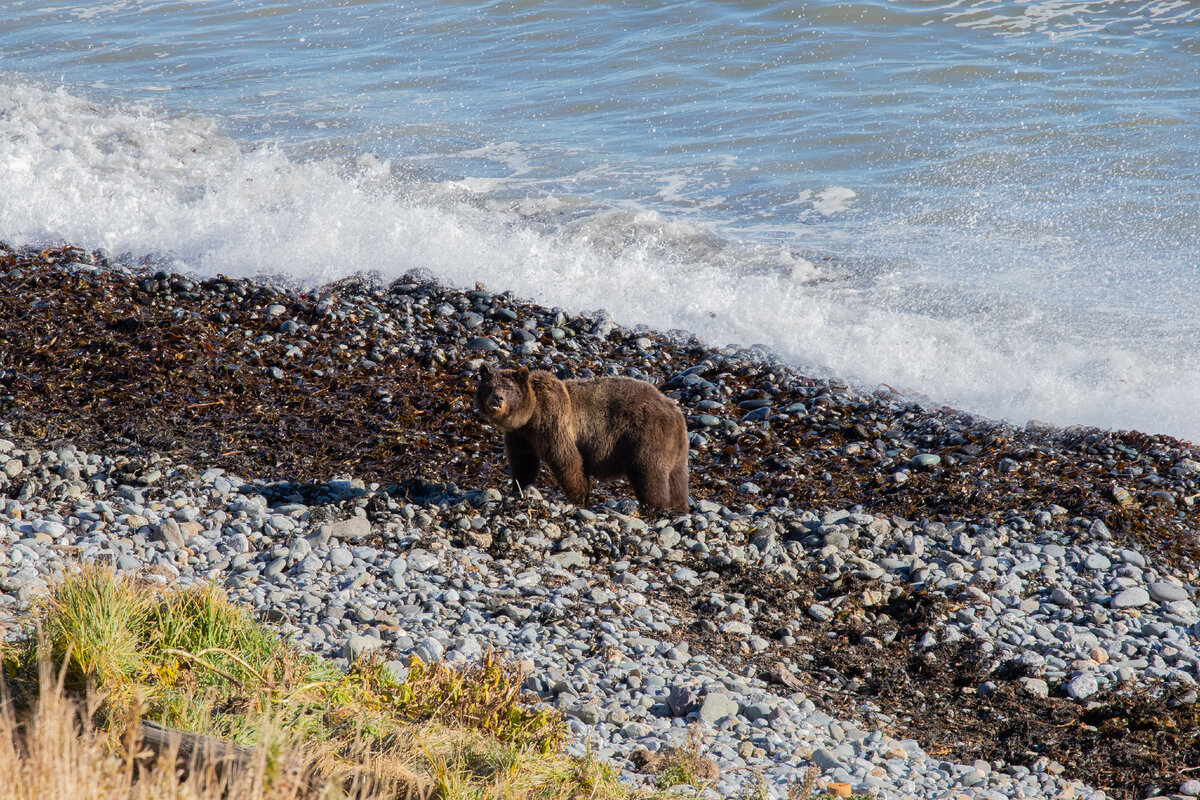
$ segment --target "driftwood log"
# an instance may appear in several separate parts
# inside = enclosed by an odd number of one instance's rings
[[[183,780],[191,773],[203,774],[209,772],[218,779],[226,779],[232,777],[233,772],[249,768],[253,761],[254,748],[233,744],[211,737],[166,727],[151,721],[142,721],[139,728],[138,761],[140,765],[148,766],[173,756],[179,776]]]

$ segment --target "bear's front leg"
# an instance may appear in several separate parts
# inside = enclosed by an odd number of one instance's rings
[[[536,451],[524,438],[510,432],[505,434],[505,452],[509,462],[511,475],[518,493],[523,495],[525,487],[532,486],[538,477],[540,470],[540,460]]]
[[[572,442],[556,442],[550,451],[545,454],[547,464],[559,485],[570,501],[577,506],[586,506],[590,489],[588,478],[584,470],[582,456]]]

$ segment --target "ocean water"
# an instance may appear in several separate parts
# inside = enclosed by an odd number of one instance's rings
[[[527,0],[266,0],[3,0],[0,4],[0,239],[12,242],[60,241],[174,259],[192,274],[281,275],[316,283],[368,269],[390,278],[419,266],[456,285],[486,284],[578,312],[606,307],[620,323],[692,330],[710,343],[763,343],[807,372],[895,389],[995,418],[1132,428],[1200,441],[1200,8],[1183,0],[860,0],[854,2]]]

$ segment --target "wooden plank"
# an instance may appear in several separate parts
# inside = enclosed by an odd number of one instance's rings
[[[200,773],[212,770],[217,777],[228,778],[232,772],[249,768],[253,760],[254,748],[237,745],[212,737],[166,727],[151,721],[141,721],[139,732],[139,762],[148,765],[174,753],[176,766],[181,778],[185,778],[193,771]]]

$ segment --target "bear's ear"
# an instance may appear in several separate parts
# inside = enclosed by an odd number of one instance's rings
[[[481,378],[492,378],[492,371],[490,365],[485,363],[480,366],[479,373]]]
[[[516,376],[519,382],[524,383],[528,383],[530,376],[530,371],[528,367],[522,366],[517,371]]]

